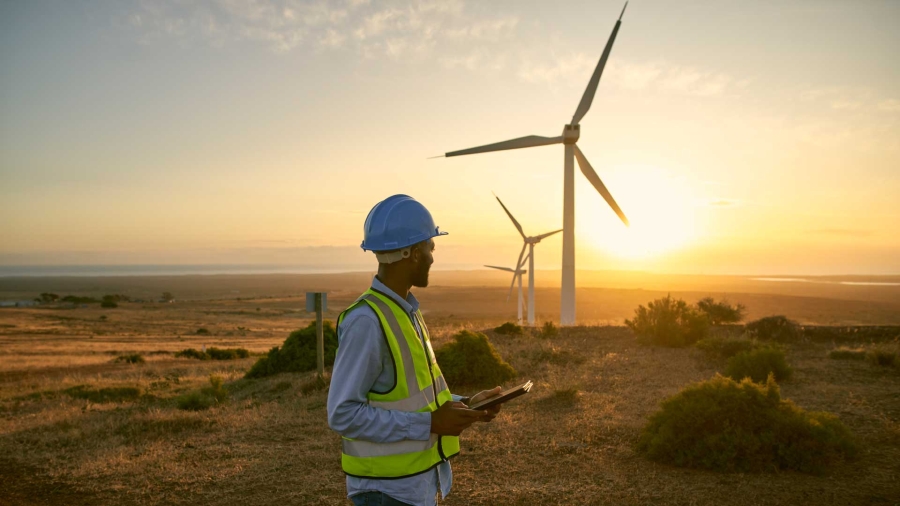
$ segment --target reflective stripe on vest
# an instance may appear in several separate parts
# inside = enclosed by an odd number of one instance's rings
[[[432,412],[441,405],[452,400],[449,389],[434,358],[427,329],[419,311],[414,315],[422,333],[421,339],[411,319],[390,297],[370,289],[338,318],[338,327],[348,312],[362,303],[369,305],[375,313],[380,323],[395,366],[395,386],[387,392],[368,392],[367,397],[370,405],[377,408],[411,412]],[[429,441],[405,440],[392,443],[381,443],[343,438],[342,453],[342,467],[346,474],[359,477],[389,479],[414,475],[427,471],[441,462],[459,453],[459,437],[431,434]]]

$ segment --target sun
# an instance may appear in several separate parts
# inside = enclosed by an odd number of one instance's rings
[[[683,178],[675,177],[660,168],[638,166],[616,169],[604,178],[604,182],[629,220],[630,226],[626,227],[590,185],[580,185],[576,201],[578,206],[577,238],[581,241],[586,241],[597,249],[619,258],[633,260],[654,258],[689,245],[698,237],[695,193]]]

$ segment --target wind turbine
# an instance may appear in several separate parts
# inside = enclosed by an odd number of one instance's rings
[[[577,160],[582,172],[627,227],[628,220],[586,158],[576,144],[580,134],[580,122],[590,108],[604,68],[614,43],[627,3],[626,2],[579,104],[570,124],[565,125],[561,137],[545,137],[533,135],[467,149],[444,153],[448,157],[533,147],[564,143],[563,250],[561,292],[561,325],[574,325],[576,320],[575,315],[575,271],[574,200],[574,160]],[[529,279],[533,278],[533,268],[529,268]],[[531,295],[529,297],[529,308],[533,304]]]
[[[529,249],[527,259],[529,263],[529,267],[527,271],[529,275],[528,280],[528,301],[527,320],[529,326],[534,325],[534,246],[542,241],[543,239],[563,231],[562,229],[557,230],[536,236],[526,236],[522,227],[498,197],[495,194],[495,197],[515,226],[523,239],[523,246],[517,262],[517,269],[521,268],[524,262],[523,257],[526,247]],[[519,278],[520,288],[520,298],[521,296],[521,277]],[[512,289],[511,283],[510,294]]]
[[[513,285],[518,279],[518,291],[517,314],[517,324],[522,326],[523,320],[523,305],[524,307],[523,299],[522,278],[522,274],[528,272],[517,267],[515,270],[507,267],[503,267],[488,265],[484,265],[487,267],[513,273]],[[508,294],[507,300],[508,302],[512,289],[512,285],[510,289],[510,294]]]

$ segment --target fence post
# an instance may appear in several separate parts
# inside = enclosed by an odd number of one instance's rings
[[[315,300],[316,322],[317,350],[317,366],[318,374],[320,378],[324,376],[324,342],[323,319],[323,314],[322,293],[315,293]]]

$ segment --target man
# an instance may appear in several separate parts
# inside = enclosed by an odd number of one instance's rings
[[[459,453],[459,434],[476,421],[488,422],[498,414],[500,407],[483,411],[469,410],[467,405],[500,393],[500,387],[481,392],[470,399],[451,394],[435,359],[427,329],[416,299],[409,291],[411,287],[427,287],[430,268],[433,262],[434,238],[448,233],[439,231],[427,209],[408,195],[394,195],[377,204],[366,217],[362,249],[375,252],[379,264],[378,273],[367,291],[339,316],[337,330],[339,345],[333,370],[328,400],[328,420],[330,427],[342,436],[342,467],[347,476],[348,497],[357,505],[435,505],[438,490],[443,498],[450,492],[452,477],[449,459]]]

